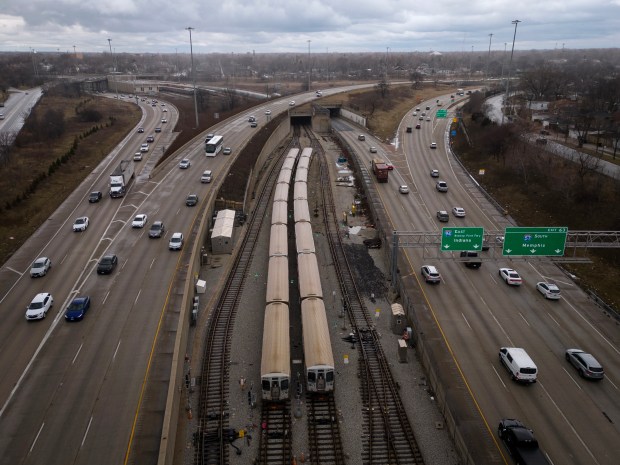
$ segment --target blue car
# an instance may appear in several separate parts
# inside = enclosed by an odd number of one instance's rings
[[[65,319],[68,321],[77,321],[82,320],[85,314],[88,310],[90,306],[90,298],[87,296],[81,296],[83,297],[78,297],[73,300],[66,310],[65,315]]]

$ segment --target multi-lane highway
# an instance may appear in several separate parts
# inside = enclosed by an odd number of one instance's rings
[[[224,168],[257,130],[248,125],[248,115],[256,115],[260,127],[272,116],[264,115],[268,108],[273,116],[289,108],[288,100],[272,101],[209,129],[224,136],[224,144],[232,148],[233,156],[206,157],[202,136],[190,142],[162,165],[155,168],[157,159],[174,136],[170,133],[179,115],[173,107],[149,101],[138,101],[144,116],[135,129],[86,179],[0,270],[0,371],[0,453],[3,463],[96,464],[122,463],[132,444],[132,437],[150,373],[154,346],[162,326],[175,316],[163,319],[166,303],[184,291],[176,287],[175,274],[186,275],[189,263],[182,253],[168,250],[168,241],[173,232],[182,232],[187,239],[200,217],[201,207],[213,196],[222,180]],[[131,158],[151,133],[155,139],[142,161],[136,162],[136,176],[125,197],[113,200],[107,195],[109,176],[121,159]],[[43,321],[27,322],[25,318],[26,307],[40,291],[53,294],[54,305]],[[64,310],[75,296],[91,297],[91,307],[83,321],[71,323],[64,320]],[[52,268],[46,276],[34,279],[29,276],[31,262],[42,255],[52,259]],[[97,275],[97,262],[106,252],[118,255],[118,267],[109,275]],[[148,228],[157,219],[165,222],[166,233],[161,239],[149,239]],[[86,215],[90,221],[86,231],[78,233],[72,231],[74,219]],[[131,228],[132,219],[140,212],[149,216],[145,229]],[[198,208],[185,206],[185,199],[190,192],[199,195]],[[88,194],[95,190],[103,191],[103,199],[97,203],[88,203]],[[200,176],[205,169],[213,171],[212,183],[200,183]],[[192,165],[187,169],[179,169],[181,158],[189,158]],[[155,375],[156,379],[167,378],[169,370]]]
[[[466,268],[462,262],[452,261],[450,253],[411,248],[402,250],[418,280],[424,301],[418,304],[417,311],[430,312],[441,328],[447,345],[490,430],[495,435],[499,418],[516,417],[532,428],[552,463],[559,464],[616,464],[620,455],[619,403],[620,333],[617,324],[592,303],[570,278],[545,260],[508,260],[502,256],[500,247],[481,253],[486,258],[479,270]],[[440,231],[442,226],[479,226],[494,232],[512,225],[487,202],[448,152],[445,120],[420,121],[422,127],[407,134],[403,128],[419,121],[409,113],[400,132],[400,150],[389,151],[389,159],[395,167],[388,184],[376,184],[395,231]],[[515,384],[497,358],[501,346],[524,347],[539,368],[538,383],[528,386]],[[606,379],[600,383],[582,379],[564,357],[565,349],[577,347],[593,353],[605,367]],[[563,291],[560,301],[548,301],[535,289],[536,281],[555,281]],[[519,272],[524,281],[521,287],[510,287],[498,276],[499,267],[511,267]],[[376,154],[370,154],[367,145],[377,145],[372,141],[358,142],[356,131],[349,131],[348,142],[369,161],[372,156],[382,155],[383,148]],[[422,264],[436,265],[442,277],[439,285],[426,284],[419,275]],[[437,169],[450,188],[446,194],[435,189],[437,179],[430,176],[431,169]],[[450,212],[450,221],[442,224],[435,218],[438,209]],[[457,218],[451,212],[456,205],[466,210],[466,218]],[[407,196],[398,192],[399,184],[407,184],[411,190]],[[424,102],[422,106],[430,105],[432,115],[438,109],[433,102]],[[437,142],[437,149],[430,149],[430,142]]]
[[[166,302],[175,292],[174,273],[185,268],[181,253],[168,251],[168,239],[173,232],[190,233],[200,209],[185,207],[185,196],[197,192],[201,204],[214,194],[221,179],[220,174],[230,157],[205,158],[202,138],[188,144],[163,165],[154,170],[158,150],[169,143],[177,112],[168,105],[167,125],[161,123],[164,107],[142,101],[144,133],[132,132],[0,270],[0,371],[0,456],[8,463],[121,463],[131,445],[132,432]],[[500,417],[517,417],[533,429],[553,463],[613,464],[620,452],[618,385],[619,356],[617,327],[599,311],[571,281],[554,266],[543,261],[504,260],[496,248],[484,253],[496,259],[485,260],[480,270],[472,270],[439,254],[410,249],[404,251],[416,277],[422,264],[437,265],[443,281],[434,287],[419,281],[424,299],[417,308],[433,314],[470,390],[492,435]],[[445,225],[481,226],[492,231],[503,229],[509,222],[486,203],[446,150],[445,120],[422,121],[420,129],[405,133],[411,114],[399,134],[400,146],[388,157],[395,167],[389,183],[376,185],[396,231],[438,231]],[[88,204],[87,196],[92,189],[107,192],[108,176],[120,158],[131,158],[148,134],[156,135],[146,158],[137,163],[137,177],[124,199],[103,198],[100,203]],[[539,367],[539,382],[531,386],[515,385],[498,361],[497,350],[504,345],[525,347]],[[264,123],[267,108],[274,114],[288,110],[288,99],[263,105],[215,128],[235,154],[253,134],[247,120],[251,113]],[[579,347],[594,353],[605,366],[607,378],[599,384],[582,380],[563,358],[567,347]],[[52,292],[56,304],[44,321],[27,323],[24,316],[26,306],[37,292]],[[90,295],[93,304],[82,323],[64,322],[64,308],[77,295]],[[551,279],[562,287],[562,299],[557,302],[546,301],[533,287],[541,279]],[[31,279],[28,274],[31,261],[40,256],[50,256],[54,265],[46,277]],[[106,251],[119,256],[119,267],[110,275],[96,275],[96,263]],[[525,278],[521,288],[508,287],[498,276],[499,266],[512,266]],[[450,217],[448,224],[436,221],[436,210],[451,210],[454,205],[466,209],[466,218]],[[148,227],[155,220],[164,220],[167,232],[162,239],[148,239]],[[368,142],[357,141],[357,128],[344,136],[369,162]],[[91,226],[83,233],[73,233],[71,227],[76,216],[89,216]],[[437,169],[450,188],[447,193],[437,192],[430,170]],[[130,223],[136,213],[147,213],[149,220],[146,229],[132,229]],[[212,184],[199,183],[203,169],[213,170]],[[397,185],[406,183],[412,191],[407,195],[398,193]],[[190,169],[178,169],[180,158],[190,158]],[[388,154],[375,140],[379,156]],[[433,151],[429,146],[433,140],[439,147]],[[162,127],[162,134],[153,133],[156,126]]]

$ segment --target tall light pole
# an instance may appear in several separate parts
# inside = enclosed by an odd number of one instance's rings
[[[491,47],[491,42],[493,34],[491,32],[489,35],[489,45],[488,56],[487,61],[486,74],[485,78],[488,80],[488,75],[490,59]]]
[[[511,77],[511,72],[512,62],[514,50],[514,46],[516,38],[517,26],[521,21],[517,19],[512,21],[515,26],[511,54],[509,63],[508,74],[508,78],[506,83],[505,100],[506,106],[508,103],[509,89],[509,85]],[[502,111],[502,125],[504,122],[504,111]]]
[[[310,52],[310,48],[311,40],[307,40],[308,44],[308,90],[310,90],[311,86],[311,73]]]
[[[196,88],[194,68],[193,57],[192,33],[193,27],[188,27],[185,29],[189,31],[190,45],[191,66],[191,70],[193,86],[193,92],[195,112],[195,128],[199,127],[198,113],[197,108],[197,101]]]
[[[116,95],[117,101],[117,106],[118,104],[118,91],[117,76],[115,75],[116,69],[115,58],[112,51],[111,44],[111,40],[112,39],[108,38],[109,46],[112,62],[114,78]]]

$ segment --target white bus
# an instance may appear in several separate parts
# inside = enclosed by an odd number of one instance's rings
[[[223,136],[219,135],[216,135],[211,138],[205,141],[205,149],[207,157],[214,157],[221,151],[223,144]]]

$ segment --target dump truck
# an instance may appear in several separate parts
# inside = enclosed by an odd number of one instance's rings
[[[371,167],[374,174],[378,182],[388,182],[389,167],[388,166],[383,159],[379,158],[374,158],[371,162]]]
[[[127,190],[129,184],[134,177],[135,165],[133,159],[129,159],[125,160],[122,160],[112,173],[110,176],[110,189],[109,194],[111,198],[119,198],[124,196]]]

